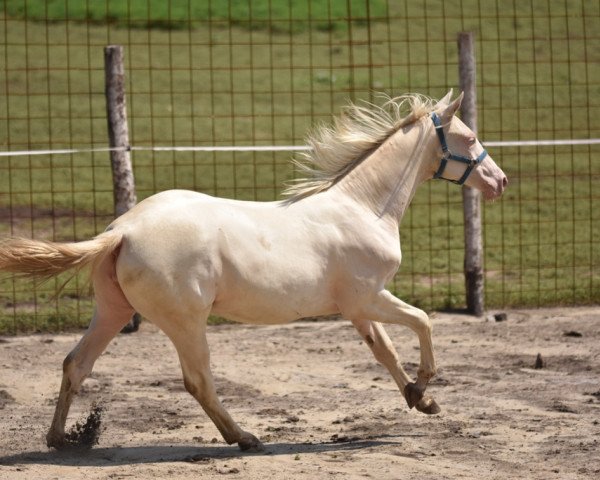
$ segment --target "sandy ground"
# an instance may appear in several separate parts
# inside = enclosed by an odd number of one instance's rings
[[[79,334],[39,335],[0,338],[0,479],[242,478],[247,479],[331,478],[418,479],[522,478],[553,479],[600,478],[600,307],[507,312],[506,321],[486,321],[463,315],[439,314],[432,316],[439,374],[429,388],[444,411],[435,417],[409,411],[389,375],[376,362],[349,323],[343,321],[303,322],[274,327],[227,325],[210,328],[212,363],[221,398],[242,427],[260,437],[267,447],[263,453],[247,454],[225,444],[202,410],[184,390],[174,348],[155,327],[145,322],[137,334],[118,336],[97,363],[92,377],[86,380],[72,410],[69,423],[85,418],[94,401],[105,407],[100,443],[90,451],[59,452],[46,449],[44,435],[50,423],[60,379],[60,363],[78,339]],[[416,336],[402,327],[387,327],[409,372],[414,375],[418,354]],[[534,369],[537,353],[541,354],[545,368]]]

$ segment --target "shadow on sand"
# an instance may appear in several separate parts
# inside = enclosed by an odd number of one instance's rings
[[[63,451],[50,450],[46,451],[33,451],[0,457],[0,466],[36,464],[50,465],[93,466],[109,466],[133,464],[145,464],[165,462],[201,462],[213,459],[220,459],[237,458],[247,456],[261,456],[311,454],[331,452],[345,452],[381,446],[401,445],[400,436],[381,436],[377,439],[359,439],[339,442],[307,443],[274,443],[265,445],[264,451],[253,453],[241,452],[237,446],[188,446],[184,445],[164,446],[104,447],[89,449],[70,449]]]

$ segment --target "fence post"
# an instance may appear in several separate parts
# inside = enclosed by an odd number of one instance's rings
[[[127,121],[123,57],[123,47],[119,45],[111,45],[104,48],[105,68],[105,88],[109,141],[110,147],[123,149],[110,152],[114,191],[114,200],[115,216],[120,216],[135,205],[136,201],[135,186],[129,151],[129,139]]]
[[[481,195],[479,191],[471,187],[463,186],[462,192],[463,202],[465,250],[464,267],[467,310],[477,316],[482,316],[484,312],[484,291],[483,250],[481,216]],[[461,106],[461,117],[464,123],[476,133],[477,129],[476,69],[473,35],[471,32],[462,32],[458,34],[460,88],[465,93]]]
[[[129,149],[129,140],[126,108],[124,59],[123,47],[119,45],[111,45],[104,48],[105,72],[105,90],[109,143],[110,148],[120,148],[110,152],[113,181],[114,205],[115,217],[120,216],[134,206],[137,200],[136,196],[135,185]],[[123,332],[129,333],[137,330],[141,321],[140,315],[136,312],[128,324],[123,328]]]

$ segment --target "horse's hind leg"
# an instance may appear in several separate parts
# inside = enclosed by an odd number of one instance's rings
[[[211,371],[209,349],[206,337],[206,329],[205,318],[190,325],[190,319],[186,318],[183,322],[171,322],[164,330],[176,347],[180,361],[186,390],[197,400],[218,429],[228,444],[238,443],[241,450],[248,451],[257,451],[262,450],[262,444],[255,436],[242,430],[232,418],[223,406],[218,398]],[[209,316],[207,310],[205,317]]]
[[[52,423],[46,438],[48,447],[60,448],[65,446],[65,425],[69,410],[74,396],[83,381],[91,372],[95,361],[114,337],[130,319],[134,311],[125,298],[115,278],[110,272],[114,272],[113,262],[109,259],[98,268],[94,281],[95,298],[97,303],[93,318],[87,331],[73,350],[68,354],[63,363],[63,376],[59,395]]]

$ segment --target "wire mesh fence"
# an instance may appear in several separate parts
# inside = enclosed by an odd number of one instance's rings
[[[417,91],[438,98],[458,84],[456,37],[462,30],[476,33],[479,138],[485,141],[592,139],[600,138],[600,1],[587,0],[472,0],[454,1],[362,0],[156,1],[6,0],[0,3],[0,147],[4,151],[75,149],[77,154],[0,156],[0,235],[19,235],[58,240],[83,240],[101,231],[113,218],[112,182],[108,153],[88,150],[108,146],[104,92],[103,48],[111,43],[125,46],[130,141],[136,147],[162,146],[300,145],[311,124],[329,121],[347,101],[377,101],[378,91],[392,96]],[[510,186],[502,201],[483,207],[487,308],[594,303],[600,299],[600,205],[597,186],[600,178],[599,144],[499,146],[488,149],[509,177]],[[427,309],[464,307],[462,207],[459,189],[452,185],[430,181],[420,189],[401,227],[403,263],[392,287],[403,299]],[[169,188],[187,188],[219,196],[264,201],[278,199],[283,183],[294,175],[288,151],[239,152],[137,151],[132,154],[138,199]],[[87,324],[92,307],[88,293],[77,278],[56,294],[64,279],[40,285],[5,277],[0,280],[0,331],[58,329]]]

